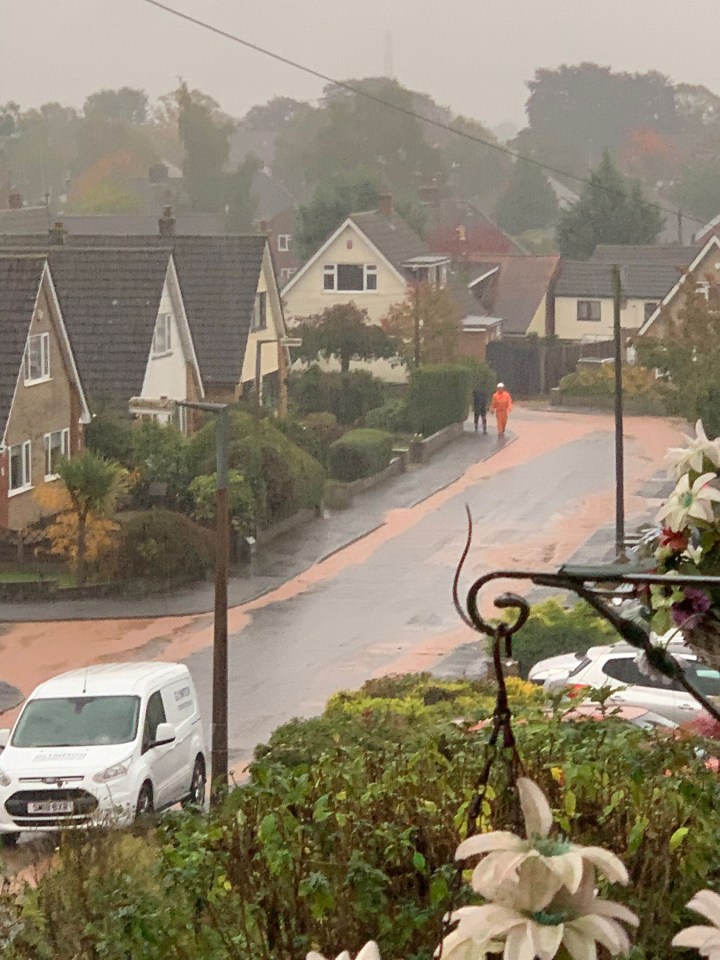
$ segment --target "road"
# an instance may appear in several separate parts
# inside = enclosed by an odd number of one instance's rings
[[[511,424],[518,438],[481,463],[468,456],[466,469],[446,486],[447,476],[438,469],[438,489],[423,500],[389,509],[375,530],[281,582],[282,545],[268,551],[255,574],[270,592],[230,610],[230,760],[237,770],[275,727],[293,717],[317,714],[335,690],[358,687],[366,678],[386,673],[430,668],[476,636],[460,622],[450,600],[452,577],[466,537],[465,503],[469,505],[475,529],[464,586],[481,573],[497,567],[554,567],[572,557],[598,529],[612,520],[615,501],[612,418],[516,409]],[[68,668],[100,660],[154,658],[187,660],[209,719],[212,624],[206,614],[97,621],[6,625],[0,640],[0,677],[25,693],[41,679]],[[679,425],[667,420],[632,418],[626,425],[627,514],[644,513],[653,504],[640,494],[661,468],[664,451],[680,439]],[[293,542],[288,539],[289,569],[297,566]],[[352,510],[344,522],[353,526]]]

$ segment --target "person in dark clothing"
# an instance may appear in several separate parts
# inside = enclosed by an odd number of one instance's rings
[[[478,429],[478,424],[480,420],[482,421],[483,433],[487,434],[487,396],[483,386],[478,386],[473,391],[473,404],[474,426],[476,432]]]

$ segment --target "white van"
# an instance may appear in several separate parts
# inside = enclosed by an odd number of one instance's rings
[[[11,843],[21,831],[56,830],[61,827],[99,823],[128,824],[137,816],[180,802],[202,806],[205,797],[206,765],[202,723],[195,690],[188,668],[180,664],[143,662],[100,665],[65,673],[38,686],[26,702],[12,730],[0,730],[0,838]]]

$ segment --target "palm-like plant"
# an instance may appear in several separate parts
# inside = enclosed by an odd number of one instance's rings
[[[86,582],[87,576],[86,546],[88,521],[91,516],[105,516],[112,512],[124,488],[126,476],[126,470],[114,461],[106,460],[88,449],[77,456],[59,463],[57,471],[67,491],[73,511],[77,519],[77,542],[76,559],[78,583],[82,584]]]

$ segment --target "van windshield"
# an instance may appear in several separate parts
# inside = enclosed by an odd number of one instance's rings
[[[137,734],[140,700],[135,696],[80,696],[76,697],[35,699],[28,702],[19,720],[12,739],[12,746],[22,748],[85,746],[130,743]]]

